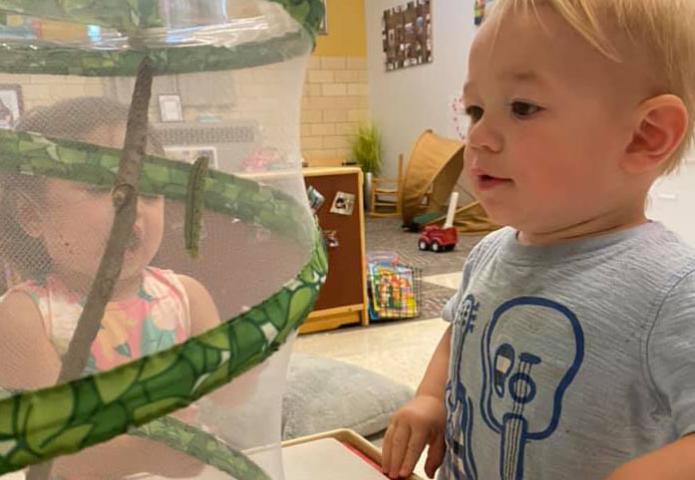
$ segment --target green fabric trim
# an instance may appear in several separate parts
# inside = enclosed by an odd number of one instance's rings
[[[0,0],[0,11],[53,19],[85,24],[94,24],[117,29],[122,32],[132,32],[138,30],[163,26],[162,20],[159,14],[157,0]],[[324,7],[321,0],[269,0],[280,4],[313,36],[317,32],[324,13]]]
[[[296,32],[262,42],[252,42],[232,47],[212,46],[207,45],[163,48],[143,51],[133,50],[80,50],[48,44],[5,41],[0,50],[0,72],[19,74],[71,75],[93,77],[135,76],[140,63],[145,56],[149,56],[154,75],[182,74],[206,71],[218,71],[248,68],[277,63],[309,53],[311,46],[311,38],[304,29]]]
[[[102,77],[123,76],[135,76],[141,60],[146,55],[151,58],[154,75],[178,74],[239,69],[271,64],[287,60],[309,52],[314,42],[325,8],[321,0],[269,0],[279,4],[304,27],[298,31],[261,42],[251,42],[231,47],[203,45],[195,46],[174,46],[165,48],[145,49],[111,50],[87,49],[37,41],[5,41],[0,50],[0,73],[94,76]],[[75,23],[96,24],[113,28],[135,37],[145,29],[162,27],[156,0],[0,0],[0,11],[61,20]]]
[[[198,449],[204,432],[191,435],[170,420],[157,418],[186,406],[262,362],[276,351],[301,324],[312,309],[327,272],[326,252],[316,228],[306,226],[306,209],[288,195],[253,182],[218,172],[211,172],[205,187],[205,206],[263,226],[301,242],[312,241],[314,246],[311,258],[294,280],[287,282],[280,291],[252,309],[205,333],[157,354],[141,358],[117,368],[50,388],[17,394],[0,401],[0,475],[111,439],[132,427],[154,422],[139,432],[155,439],[174,428],[173,438],[179,436],[178,447],[222,469],[253,468],[221,443],[211,447],[213,454],[208,455]],[[0,169],[9,172],[57,177],[101,185],[112,185],[119,151],[73,142],[62,142],[31,134],[2,131],[0,135]],[[155,157],[147,157],[144,164],[141,185],[144,193],[159,193],[175,199],[184,199],[190,165]]]
[[[230,447],[212,435],[198,429],[176,419],[168,416],[149,423],[144,426],[128,432],[133,435],[160,442],[176,450],[184,452],[200,460],[204,463],[229,474],[235,479],[246,480],[272,480],[269,476],[258,466],[242,453]]]
[[[42,18],[48,18],[76,23],[93,24],[115,28],[120,31],[128,32],[139,29],[163,26],[159,14],[156,0],[0,0],[0,11],[15,13]]]
[[[36,134],[0,129],[0,171],[11,173],[53,177],[111,188],[115,180],[120,158],[120,150],[72,141],[48,138]],[[315,234],[313,226],[306,225],[309,215],[305,207],[283,192],[263,186],[254,181],[217,171],[210,171],[205,183],[204,204],[207,209],[233,216],[247,223],[260,225],[291,238],[306,246],[312,245]],[[155,156],[145,156],[139,186],[140,191],[145,194],[160,194],[174,200],[186,202],[188,181],[193,165]]]

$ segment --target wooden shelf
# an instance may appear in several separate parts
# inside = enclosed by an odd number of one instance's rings
[[[325,197],[325,203],[317,213],[322,230],[336,230],[339,243],[338,248],[328,248],[329,271],[326,283],[320,292],[315,309],[301,328],[299,333],[307,333],[337,328],[346,324],[357,324],[368,325],[366,278],[363,185],[363,177],[361,169],[354,167],[318,167],[303,169],[306,186],[311,185]],[[354,194],[356,201],[352,215],[348,216],[331,213],[330,209],[337,191]]]

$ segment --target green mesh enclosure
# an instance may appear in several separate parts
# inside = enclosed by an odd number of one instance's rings
[[[305,66],[323,10],[320,0],[190,0],[0,1],[5,27],[0,26],[0,259],[2,269],[0,311],[0,478],[189,478],[284,479],[279,449],[282,399],[288,355],[297,329],[311,310],[327,271],[325,253],[306,199],[299,150],[299,106]]]

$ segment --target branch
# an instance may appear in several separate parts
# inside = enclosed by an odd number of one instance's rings
[[[139,67],[128,117],[125,141],[112,194],[115,215],[107,244],[75,331],[63,360],[57,383],[61,384],[78,378],[82,375],[88,360],[92,344],[100,328],[106,306],[111,298],[114,287],[120,276],[125,252],[136,219],[138,195],[138,184],[147,142],[148,111],[152,87],[152,71],[149,59],[145,56]],[[51,476],[52,460],[43,464],[31,467],[27,473],[27,480],[46,480]]]

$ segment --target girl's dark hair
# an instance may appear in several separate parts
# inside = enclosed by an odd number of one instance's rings
[[[97,129],[103,127],[125,127],[129,111],[129,107],[114,100],[102,97],[79,97],[72,99],[64,100],[47,107],[38,107],[20,118],[15,126],[15,130],[20,131],[38,133],[47,137],[94,143],[90,136]],[[156,134],[150,126],[148,133],[148,152],[159,155],[163,154],[163,148]],[[103,145],[111,147],[117,147],[114,145]]]
[[[45,178],[3,173],[0,177],[0,256],[5,264],[5,273],[0,280],[0,291],[4,291],[9,285],[8,277],[13,276],[23,278],[40,278],[50,271],[52,262],[41,240],[28,235],[16,217],[18,212],[17,207],[20,197],[43,201]],[[96,130],[103,127],[124,128],[127,122],[129,107],[111,99],[100,97],[80,97],[61,101],[47,107],[39,107],[22,116],[13,128],[17,131],[37,133],[46,137],[98,144],[110,147],[117,147],[91,138]],[[148,153],[163,154],[163,148],[155,133],[148,128]],[[12,271],[14,275],[8,275],[8,271]]]

